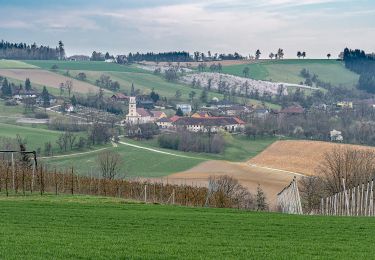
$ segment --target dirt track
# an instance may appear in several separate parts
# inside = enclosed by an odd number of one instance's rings
[[[61,75],[49,71],[37,69],[0,69],[0,75],[6,77],[24,81],[27,78],[29,78],[31,82],[37,84],[55,88],[59,88],[60,83],[64,83],[68,80],[73,80],[73,92],[87,93],[91,91],[95,92],[99,89],[97,87],[88,83],[80,81]]]

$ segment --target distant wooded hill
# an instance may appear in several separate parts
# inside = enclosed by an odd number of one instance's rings
[[[65,57],[65,52],[63,43],[60,41],[58,47],[50,48],[52,47],[40,45],[39,47],[36,43],[29,45],[25,43],[13,43],[1,40],[0,45],[0,59],[15,59],[19,60],[23,59],[28,60],[55,60],[60,59]]]

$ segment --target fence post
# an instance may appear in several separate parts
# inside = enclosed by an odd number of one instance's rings
[[[74,170],[72,166],[71,171],[71,193],[73,196],[74,192]]]
[[[31,188],[31,193],[33,193],[34,187],[35,172],[35,161],[34,159],[32,169],[32,173]]]
[[[14,159],[14,155],[15,154],[11,153],[11,157],[12,173],[12,178],[13,190],[15,190],[15,168]]]
[[[345,185],[345,180],[346,179],[342,178],[342,183],[344,192],[345,202],[346,208],[346,212],[347,216],[350,216],[349,207],[349,203],[348,196]]]
[[[147,183],[144,187],[144,201],[146,204],[147,200]]]

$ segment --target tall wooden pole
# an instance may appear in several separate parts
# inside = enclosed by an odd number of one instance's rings
[[[350,215],[349,208],[349,203],[348,196],[345,185],[345,180],[346,179],[342,178],[342,182],[344,193],[345,201],[346,209],[346,213],[348,217]]]

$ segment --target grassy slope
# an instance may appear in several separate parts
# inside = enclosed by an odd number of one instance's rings
[[[197,157],[197,159],[176,157],[176,156],[167,155],[132,147],[126,146],[120,144],[118,147],[110,149],[119,153],[121,157],[121,169],[118,177],[155,177],[164,176],[189,169],[202,162],[207,159]],[[94,152],[96,153],[85,154],[67,157],[57,158],[52,158],[44,161],[51,166],[64,169],[74,166],[76,172],[82,174],[86,174],[92,170],[93,172],[97,172],[97,157],[100,152]]]
[[[44,144],[49,141],[51,142],[53,149],[53,153],[56,154],[61,153],[56,142],[56,141],[62,132],[45,129],[47,127],[38,125],[35,127],[19,125],[0,123],[0,137],[16,138],[17,134],[26,139],[27,143],[26,142],[26,147],[30,150],[35,150],[38,148],[44,149]],[[80,152],[79,150],[74,152]]]
[[[0,60],[0,69],[21,69],[36,68],[36,67],[32,65],[21,61],[11,60]]]
[[[188,95],[192,90],[197,93],[196,98],[199,98],[202,91],[198,89],[194,89],[189,86],[181,84],[168,82],[160,76],[153,75],[153,73],[138,68],[134,65],[129,66],[112,63],[85,61],[53,61],[45,60],[41,61],[27,60],[27,63],[43,69],[50,70],[52,66],[56,64],[59,70],[58,73],[65,75],[66,71],[69,70],[71,76],[74,77],[80,72],[85,72],[88,77],[87,81],[92,84],[99,78],[101,74],[106,74],[110,75],[112,79],[118,81],[122,87],[121,91],[130,91],[131,84],[134,83],[136,88],[140,89],[143,93],[150,93],[153,87],[160,95],[169,98],[174,98],[177,89],[182,91],[182,101],[186,103],[189,99]],[[224,97],[220,94],[212,92],[213,93],[209,93],[209,98],[216,97],[220,98]],[[273,108],[277,109],[281,108],[278,105],[267,103],[267,105]],[[261,104],[260,101],[249,99],[248,101],[253,104]]]
[[[227,145],[223,154],[215,155],[200,153],[193,153],[183,152],[166,149],[162,149],[158,147],[156,139],[141,142],[124,139],[124,141],[133,144],[179,155],[193,157],[195,158],[185,158],[168,155],[133,147],[126,146],[121,144],[116,148],[109,148],[121,154],[122,161],[120,177],[134,177],[138,176],[143,177],[157,177],[164,176],[189,169],[206,160],[218,160],[241,161],[247,160],[262,151],[277,139],[271,138],[260,139],[254,140],[250,140],[243,137],[227,137]],[[96,160],[98,152],[85,154],[69,157],[56,158],[46,159],[45,162],[52,166],[64,169],[74,166],[76,171],[81,174],[86,174],[92,170],[95,172],[97,168]]]
[[[172,258],[197,259],[310,259],[314,258],[335,259],[371,259],[375,253],[373,232],[375,223],[373,218],[301,216],[239,211],[226,209],[186,208],[187,207],[135,204],[123,203],[120,199],[80,196],[73,197],[67,196],[54,197],[48,196],[40,198],[36,197],[26,198],[0,198],[0,259],[66,259],[70,258],[79,259],[168,259]]]
[[[223,73],[234,74],[232,75],[243,76],[242,72],[245,67],[250,67],[250,77],[255,79],[264,80],[271,80],[277,82],[299,83],[304,80],[299,74],[302,69],[305,68],[311,72],[317,74],[322,81],[329,82],[337,86],[341,86],[351,88],[357,84],[359,76],[345,68],[342,62],[334,60],[312,60],[308,59],[302,60],[289,60],[267,61],[251,64],[227,66],[223,67]]]
[[[57,65],[59,70],[77,70],[100,71],[110,71],[131,72],[143,72],[143,70],[133,66],[120,65],[115,63],[111,63],[91,61],[67,61],[45,60],[27,60],[23,62],[33,65],[46,70],[50,70],[53,65]]]

